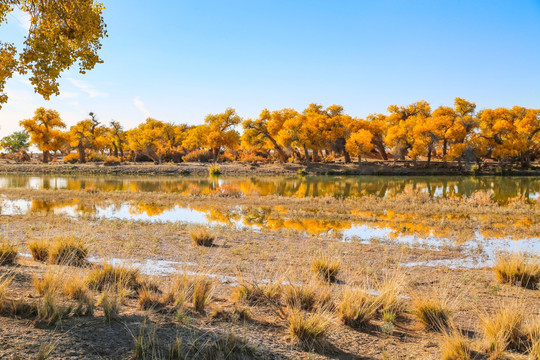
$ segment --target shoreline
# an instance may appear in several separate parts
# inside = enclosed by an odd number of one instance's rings
[[[490,165],[480,170],[474,170],[469,167],[460,167],[454,164],[434,163],[428,168],[421,164],[415,167],[412,163],[382,164],[373,162],[367,163],[360,168],[357,164],[315,163],[307,166],[302,164],[259,164],[237,163],[218,163],[221,175],[262,175],[266,176],[295,175],[302,173],[306,175],[342,175],[359,176],[363,175],[376,176],[528,176],[540,176],[540,167],[536,166],[531,169],[509,168],[502,171],[498,166]],[[188,163],[155,165],[151,164],[127,164],[111,166],[105,166],[99,163],[75,164],[52,163],[46,164],[27,164],[18,163],[14,164],[0,164],[0,174],[83,175],[157,175],[174,176],[207,175],[213,163]]]

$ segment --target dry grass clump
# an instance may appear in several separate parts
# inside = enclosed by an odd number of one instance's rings
[[[524,312],[516,304],[506,306],[502,306],[495,312],[491,314],[485,313],[481,314],[480,318],[483,335],[486,345],[486,350],[491,354],[492,358],[496,358],[507,349],[522,351],[527,347],[527,335],[523,327],[524,323]]]
[[[82,241],[73,237],[67,238],[59,238],[51,243],[49,251],[48,262],[52,264],[71,265],[79,266],[83,264],[88,254],[88,249]]]
[[[219,337],[215,340],[205,345],[204,351],[203,351],[205,359],[245,359],[258,358],[255,351],[245,339],[237,336],[232,333],[228,332]]]
[[[338,313],[343,323],[346,325],[356,329],[366,328],[375,315],[380,306],[381,299],[379,297],[369,294],[364,290],[359,289],[347,288],[344,292],[338,306]]]
[[[325,308],[330,307],[332,300],[332,296],[330,290],[327,288],[307,283],[298,285],[289,284],[283,288],[283,299],[286,305],[290,307],[307,311],[311,311],[317,307],[320,308]]]
[[[40,241],[34,240],[28,243],[28,247],[32,256],[33,259],[37,261],[44,262],[48,260],[49,256],[49,252],[50,242],[48,241]]]
[[[79,316],[82,315],[92,315],[94,310],[94,297],[85,280],[83,277],[77,274],[73,274],[69,279],[69,281],[64,282],[62,289],[62,293],[68,298],[77,302],[77,305],[74,311],[74,314]]]
[[[18,253],[17,248],[13,245],[6,242],[1,245],[0,246],[0,265],[10,265],[14,263],[15,258],[16,258]]]
[[[154,289],[150,289],[146,287],[144,287],[139,290],[138,308],[142,310],[146,310],[155,309],[162,306],[161,298],[162,300],[162,295]]]
[[[213,291],[215,286],[214,281],[203,276],[197,276],[194,280],[192,299],[192,303],[195,310],[199,312],[204,312],[206,306],[211,300]]]
[[[232,296],[233,300],[243,302],[253,306],[266,304],[270,302],[273,303],[277,303],[281,297],[282,288],[279,283],[272,282],[268,283],[252,282],[241,281],[239,286],[235,287]]]
[[[162,302],[166,304],[172,304],[175,308],[179,308],[183,307],[186,302],[192,299],[194,286],[193,279],[186,274],[181,274],[174,277],[171,285],[167,291],[163,295]]]
[[[397,314],[403,311],[404,306],[403,299],[403,291],[405,284],[405,274],[399,270],[391,274],[385,274],[382,280],[378,283],[375,286],[377,293],[377,302],[379,305],[379,311],[383,313],[388,313]]]
[[[69,315],[72,309],[70,306],[64,306],[59,303],[58,292],[56,288],[52,288],[46,291],[40,304],[38,305],[36,321],[46,323],[50,325],[56,324],[60,320]]]
[[[10,285],[14,278],[14,275],[13,275],[4,274],[0,275],[0,313],[2,313],[9,307],[7,299],[7,292]]]
[[[415,299],[413,306],[413,311],[415,315],[424,325],[429,330],[438,331],[442,331],[448,328],[451,322],[452,312],[445,299],[441,299],[425,297]]]
[[[493,268],[497,280],[502,283],[507,283],[533,289],[537,288],[537,287],[540,282],[540,263],[537,257],[533,257],[529,256],[524,253],[520,253],[506,254],[500,253]]]
[[[110,287],[104,290],[100,296],[98,300],[97,305],[101,307],[103,311],[105,319],[109,322],[118,319],[121,305],[123,298],[123,291],[116,286],[114,287]]]
[[[139,270],[121,266],[115,266],[111,264],[103,264],[102,266],[98,266],[93,269],[88,276],[86,282],[91,289],[101,291],[106,288],[112,286],[136,290],[140,288],[140,274]]]
[[[240,320],[244,321],[248,320],[252,318],[252,314],[248,307],[243,307],[235,306],[231,309],[221,308],[215,308],[210,315],[210,319],[219,319],[221,320],[235,322]]]
[[[529,355],[532,360],[540,360],[540,316],[536,316],[530,323],[527,327],[526,332],[528,336],[528,349]]]
[[[330,321],[325,313],[319,312],[308,313],[298,309],[290,309],[287,318],[289,325],[289,333],[292,339],[299,344],[302,348],[310,350],[324,348],[324,340],[330,326]]]
[[[311,265],[311,269],[314,274],[318,276],[321,280],[329,282],[335,282],[340,269],[340,260],[333,260],[326,256],[319,256],[312,261]]]
[[[451,333],[444,332],[440,345],[442,356],[442,360],[471,360],[471,349],[470,345],[467,340],[460,331],[454,329]]]
[[[189,232],[189,233],[195,245],[200,246],[210,247],[212,246],[215,239],[215,237],[213,233],[207,228],[202,226],[192,228]]]
[[[58,271],[49,270],[47,270],[42,278],[35,276],[33,278],[33,284],[34,288],[40,296],[44,296],[46,293],[53,292],[57,292],[61,287],[64,282],[64,277],[62,272]]]
[[[54,343],[47,342],[43,342],[40,346],[37,354],[35,358],[37,360],[44,360],[48,358],[54,350],[56,346]]]

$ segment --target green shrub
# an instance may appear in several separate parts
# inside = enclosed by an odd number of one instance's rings
[[[221,172],[219,166],[211,166],[209,170],[209,175],[212,176],[217,176],[221,175]]]

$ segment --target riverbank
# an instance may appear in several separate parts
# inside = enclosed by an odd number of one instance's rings
[[[433,175],[456,176],[460,175],[471,176],[495,175],[516,176],[540,176],[540,166],[534,166],[529,169],[515,168],[509,168],[502,170],[495,164],[489,164],[481,169],[474,167],[461,167],[456,163],[432,162],[428,168],[425,162],[419,162],[416,166],[408,162],[377,162],[366,162],[361,167],[356,164],[332,163],[315,163],[308,165],[288,163],[284,164],[274,163],[270,164],[230,163],[222,163],[218,164],[220,173],[224,175],[296,175],[300,173],[315,175],[369,175],[392,176],[428,176]],[[37,163],[2,163],[0,167],[0,173],[9,174],[47,174],[70,175],[167,175],[171,176],[202,175],[207,175],[213,164],[209,163],[188,163],[155,165],[150,163],[126,164],[111,166],[105,166],[99,163],[77,164],[51,163],[47,164]]]

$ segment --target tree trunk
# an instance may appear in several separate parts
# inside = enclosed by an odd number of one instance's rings
[[[310,162],[310,160],[309,153],[306,147],[304,145],[303,149],[304,147],[305,161],[308,166]]]
[[[284,163],[287,162],[287,157],[281,146],[277,143],[273,137],[269,135],[266,135],[266,137],[270,140],[274,147],[274,148],[278,154],[278,159],[279,157],[280,162]]]
[[[361,169],[361,156],[359,153],[358,158],[358,165]]]
[[[82,142],[79,142],[78,146],[79,160],[80,163],[84,163],[86,162],[85,157],[85,150],[83,146],[82,147]]]
[[[114,150],[113,153],[115,157],[118,157],[118,149],[117,145],[113,143]]]
[[[351,161],[350,154],[345,150],[343,151],[345,160],[346,163],[350,163]]]
[[[218,158],[219,154],[219,148],[214,148],[212,149],[213,157],[213,162],[216,163],[217,163]]]
[[[431,147],[429,147],[428,152],[428,160],[427,162],[429,168],[431,161],[431,157],[432,151]]]
[[[43,151],[42,162],[44,163],[48,163],[49,159],[48,161],[48,151],[43,150],[45,151]]]
[[[388,160],[388,157],[385,149],[383,144],[379,142],[378,141],[375,145],[375,146],[377,150],[381,156],[383,160]]]

